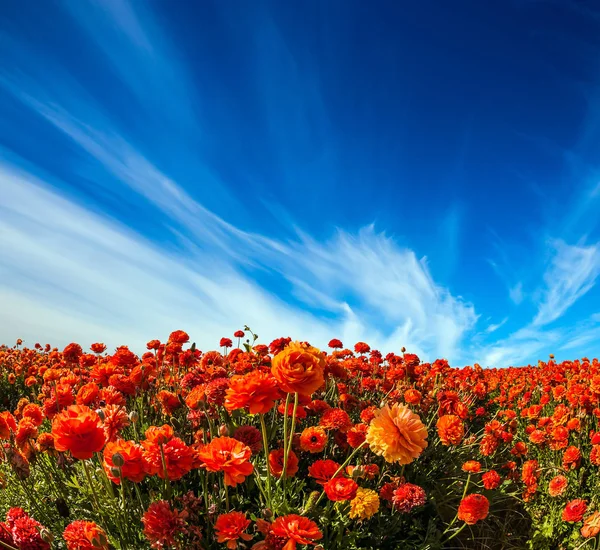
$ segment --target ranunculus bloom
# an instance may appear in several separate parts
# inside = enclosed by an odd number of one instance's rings
[[[300,436],[299,442],[302,450],[312,453],[318,453],[324,450],[327,443],[327,435],[324,429],[320,427],[311,427],[304,429]]]
[[[366,441],[366,435],[369,427],[365,424],[360,423],[355,425],[346,432],[346,436],[348,444],[353,448],[356,448]]]
[[[581,460],[581,452],[576,446],[570,446],[566,448],[563,454],[562,465],[565,470],[576,469],[578,468]]]
[[[574,499],[567,503],[563,511],[562,515],[562,519],[567,522],[578,522],[582,520],[585,513],[587,509],[587,503],[582,499]]]
[[[273,358],[271,370],[281,389],[289,393],[297,393],[305,395],[311,395],[324,384],[324,372],[325,362],[319,350],[311,346],[296,342],[289,344]]]
[[[55,442],[55,449],[59,451],[70,451],[74,458],[84,460],[90,459],[94,453],[102,450],[106,441],[105,431],[100,418],[98,414],[86,406],[80,405],[72,405],[55,417],[51,427]]]
[[[63,533],[63,537],[66,543],[67,550],[108,550],[109,546],[106,534],[97,524],[91,521],[77,520],[67,526]]]
[[[585,538],[592,538],[597,536],[600,532],[600,511],[596,511],[586,518],[585,518],[583,527],[581,529],[581,535]]]
[[[244,532],[252,522],[246,518],[245,513],[235,511],[223,514],[218,517],[214,527],[217,538],[217,542],[222,543],[226,542],[227,549],[234,550],[237,548],[237,542],[240,538],[245,541],[251,540],[252,536]]]
[[[567,478],[563,475],[556,475],[549,483],[548,492],[551,497],[555,497],[560,496],[566,491],[568,484]]]
[[[448,414],[450,415],[444,415],[439,418],[436,425],[439,437],[443,445],[448,446],[453,445],[457,445],[462,441],[465,432],[462,420],[456,415]]]
[[[491,470],[482,475],[482,481],[485,489],[490,490],[495,489],[499,486],[502,481],[501,477],[495,470]]]
[[[133,441],[117,440],[106,445],[103,452],[104,460],[104,468],[108,477],[116,484],[120,484],[121,480],[121,476],[113,474],[113,469],[120,469],[120,473],[122,477],[136,483],[141,482],[146,475],[144,458],[143,457],[143,447]]]
[[[275,379],[270,373],[266,373],[262,371],[256,370],[247,374],[233,376],[229,381],[229,387],[226,389],[224,405],[227,410],[231,411],[239,409],[246,409],[252,414],[262,414],[266,413],[272,409],[275,403],[280,397],[280,392]]]
[[[290,514],[285,516],[277,518],[271,526],[271,532],[276,536],[287,541],[281,550],[295,550],[297,544],[314,545],[314,540],[320,540],[323,536],[316,523],[305,517],[294,514]]]
[[[380,503],[380,499],[376,491],[366,488],[359,487],[356,492],[356,497],[350,502],[350,508],[349,517],[353,519],[365,520],[371,518],[379,509]]]
[[[401,512],[408,513],[417,507],[425,504],[427,499],[426,492],[422,487],[411,483],[402,483],[393,491],[392,502],[395,508]]]
[[[285,454],[283,449],[277,449],[279,450],[274,450],[269,453],[269,464],[271,473],[273,476],[280,477],[283,472]],[[298,456],[291,450],[289,452],[286,470],[286,477],[293,477],[298,472],[299,466]]]
[[[263,447],[262,435],[260,431],[253,426],[239,426],[234,433],[232,437],[246,445],[250,448],[253,454],[255,454],[261,451]]]
[[[489,501],[484,495],[478,494],[471,494],[463,498],[459,506],[458,513],[458,519],[465,522],[469,525],[473,525],[487,517],[489,510]]]
[[[480,472],[481,468],[481,464],[480,462],[471,460],[472,461],[466,461],[462,466],[462,471],[472,473],[476,473]]]
[[[318,484],[323,485],[333,477],[340,468],[340,464],[330,459],[316,460],[308,469],[308,475],[313,478]],[[341,476],[342,472],[341,471],[336,475]]]
[[[179,547],[178,537],[183,531],[186,525],[182,513],[171,509],[171,505],[167,501],[161,500],[152,503],[142,517],[142,522],[144,526],[144,534],[151,544],[152,548],[159,549],[167,547]]]
[[[252,452],[250,448],[239,441],[229,437],[220,437],[214,439],[198,451],[197,455],[204,468],[214,472],[223,471],[226,485],[235,487],[238,483],[242,483],[253,471],[253,465],[249,462]]]
[[[339,430],[344,433],[352,427],[352,422],[347,412],[338,408],[330,408],[324,411],[319,422],[319,425],[328,430]]]
[[[408,464],[417,458],[427,446],[427,430],[420,417],[404,405],[394,404],[391,408],[387,405],[376,412],[375,416],[371,422],[367,433],[366,440],[374,453],[384,457],[387,462],[397,462],[401,464]]]
[[[352,479],[340,477],[335,477],[324,484],[324,490],[329,500],[336,502],[337,501],[343,501],[352,500],[356,495],[358,487],[357,483]]]

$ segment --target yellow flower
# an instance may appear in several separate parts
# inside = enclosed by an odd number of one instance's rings
[[[394,404],[391,408],[386,405],[376,413],[369,427],[366,438],[371,450],[376,454],[384,457],[387,462],[397,462],[401,464],[408,464],[417,458],[427,446],[427,430],[420,417],[404,405]]]
[[[370,489],[358,487],[355,498],[350,503],[350,508],[349,517],[353,519],[359,518],[358,519],[362,520],[371,518],[379,509],[380,501],[379,497],[376,491]]]

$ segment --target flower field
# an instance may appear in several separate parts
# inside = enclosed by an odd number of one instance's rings
[[[200,351],[184,331],[174,331],[165,343],[152,339],[141,357],[123,345],[110,354],[102,343],[93,344],[88,351],[73,343],[60,351],[47,345],[0,347],[0,549],[46,549],[91,550],[152,548],[289,550],[298,549],[512,549],[596,549],[600,530],[600,430],[600,362],[586,359],[558,363],[553,360],[521,368],[485,369],[477,366],[453,369],[444,359],[422,364],[417,356],[403,351],[384,355],[361,341],[347,350],[339,340],[331,340],[328,352],[283,337],[263,346],[248,328],[220,341],[219,351]]]

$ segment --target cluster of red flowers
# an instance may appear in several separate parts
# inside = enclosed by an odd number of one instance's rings
[[[329,353],[283,337],[267,345],[252,345],[243,330],[220,340],[221,351],[200,352],[183,331],[174,331],[166,342],[151,340],[141,358],[124,345],[108,355],[104,344],[93,343],[88,354],[79,344],[70,344],[61,351],[47,346],[0,348],[0,387],[4,410],[0,410],[0,487],[4,486],[6,521],[0,524],[0,547],[48,549],[53,537],[61,537],[69,550],[148,544],[155,548],[209,547],[234,549],[248,542],[256,550],[323,544],[334,549],[349,517],[359,528],[377,514],[395,517],[398,532],[364,533],[375,545],[400,544],[403,521],[437,522],[440,541],[458,536],[463,525],[481,525],[494,510],[494,499],[520,495],[533,516],[551,502],[560,502],[560,514],[551,517],[585,539],[600,534],[600,510],[594,496],[600,459],[600,362],[586,359],[507,369],[451,368],[444,359],[423,364],[415,354],[382,354],[362,341],[347,350],[339,339],[329,341]],[[56,521],[54,512],[39,518],[37,501],[28,503],[28,513],[17,507],[33,481],[68,508],[87,511],[67,525]],[[327,505],[345,520],[338,523],[319,511]],[[90,510],[80,505],[86,499],[94,505]]]

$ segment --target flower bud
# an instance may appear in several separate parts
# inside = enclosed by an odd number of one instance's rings
[[[262,513],[264,517],[268,519],[272,517],[273,517],[273,513],[271,509],[267,508],[265,508]]]
[[[53,534],[47,529],[46,528],[42,528],[40,532],[40,536],[43,541],[49,544],[53,542],[54,538]]]
[[[139,420],[139,413],[136,411],[131,411],[129,415],[130,420],[135,423]]]
[[[224,436],[228,436],[229,434],[229,430],[227,426],[223,424],[219,428],[219,435],[223,437]]]
[[[124,460],[123,456],[119,453],[117,452],[112,455],[112,461],[115,466],[121,468],[124,464]]]
[[[105,419],[105,414],[103,410],[102,409],[98,409],[94,412],[96,412],[102,421],[106,420]]]

